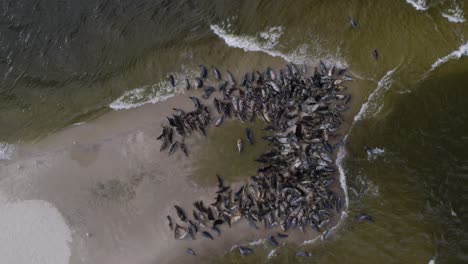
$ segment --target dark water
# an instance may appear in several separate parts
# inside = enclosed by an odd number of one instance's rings
[[[419,1],[421,11],[405,1],[282,1],[66,1],[58,2],[21,0],[0,2],[0,141],[14,144],[36,140],[70,124],[87,120],[110,110],[109,105],[116,101],[127,108],[172,93],[163,81],[170,71],[178,75],[192,75],[199,63],[212,64],[240,75],[243,71],[284,64],[284,59],[313,64],[317,59],[348,66],[360,85],[353,88],[353,107],[358,114],[363,103],[368,102],[348,133],[344,163],[350,201],[349,215],[329,239],[299,248],[310,252],[315,256],[301,259],[294,256],[297,248],[288,246],[278,250],[276,257],[266,258],[270,248],[258,247],[257,253],[250,258],[240,258],[235,254],[228,254],[217,263],[428,263],[431,258],[438,263],[468,263],[468,117],[466,108],[468,101],[468,22],[453,23],[442,15],[459,10],[463,18],[468,12],[468,1]],[[136,87],[144,91],[135,101],[117,100],[125,91],[134,96]],[[366,212],[374,217],[375,223],[355,222],[355,214]],[[353,16],[359,24],[358,30],[351,28],[346,16]],[[372,59],[372,49],[378,49],[380,55],[378,61]]]

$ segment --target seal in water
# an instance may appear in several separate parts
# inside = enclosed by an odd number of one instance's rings
[[[375,60],[378,60],[379,56],[379,54],[377,49],[374,49],[373,52],[373,56]]]
[[[358,25],[356,21],[350,16],[348,16],[348,19],[354,29],[357,29],[358,27]]]
[[[168,78],[171,85],[174,87],[176,86],[174,77],[171,73]]]

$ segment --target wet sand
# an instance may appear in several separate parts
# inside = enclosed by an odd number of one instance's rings
[[[223,234],[212,241],[198,235],[196,240],[175,240],[167,225],[166,215],[170,214],[175,218],[174,204],[181,205],[191,215],[192,202],[201,199],[207,202],[214,201],[215,188],[209,184],[214,183],[215,175],[206,175],[206,179],[198,178],[199,185],[194,180],[194,167],[205,166],[204,162],[233,162],[228,161],[192,159],[200,153],[191,153],[188,159],[180,150],[171,156],[159,151],[160,142],[155,140],[160,131],[160,126],[172,112],[172,108],[177,107],[187,110],[194,108],[187,94],[174,96],[164,102],[124,111],[112,111],[90,122],[69,127],[34,144],[21,146],[15,159],[4,163],[0,170],[0,192],[10,200],[16,201],[29,200],[44,200],[54,205],[61,213],[72,231],[71,254],[70,263],[201,263],[219,257],[236,245],[247,245],[251,242],[275,234],[278,230],[251,229],[245,221],[237,222],[230,230],[225,224],[221,228]],[[299,231],[290,232],[290,238],[281,242],[300,244],[304,241],[313,239],[321,235],[307,227],[305,234]],[[210,134],[206,140],[198,135],[186,141],[189,151],[195,151],[218,144],[216,140],[210,140]],[[187,248],[193,248],[199,256],[195,257],[185,254]],[[230,133],[225,140],[235,142],[237,135]],[[337,180],[334,189],[339,195],[343,195]],[[330,226],[334,226],[340,216],[335,216]],[[341,131],[346,131],[348,124]]]
[[[17,158],[2,166],[1,171],[0,192],[10,200],[18,201],[27,200],[44,200],[54,205],[61,213],[72,231],[71,256],[70,263],[186,263],[198,261],[205,256],[214,257],[221,254],[234,245],[259,239],[264,231],[252,232],[245,222],[239,222],[230,230],[222,227],[223,235],[212,242],[200,236],[194,241],[179,241],[174,239],[166,224],[166,214],[174,215],[173,205],[177,204],[189,209],[194,200],[201,199],[211,201],[215,192],[214,188],[198,186],[192,179],[191,161],[179,151],[169,157],[166,152],[159,152],[159,143],[154,139],[160,131],[160,125],[175,106],[190,110],[193,106],[184,94],[160,103],[126,111],[109,113],[93,121],[65,129],[31,146],[23,146]],[[195,258],[184,253],[187,247],[193,248],[201,257]]]

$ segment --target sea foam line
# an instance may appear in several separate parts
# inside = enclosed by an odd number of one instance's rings
[[[385,150],[384,148],[380,148],[376,147],[377,148],[371,148],[367,150],[368,159],[369,161],[374,160],[375,160],[379,157],[385,154]]]
[[[164,95],[160,90],[156,90],[150,89],[150,85],[145,87],[138,88],[128,91],[124,92],[124,94],[109,105],[109,107],[115,110],[125,110],[134,108],[142,106],[149,103],[153,104],[159,102],[164,101],[174,96],[176,94],[172,93]],[[148,93],[148,90],[153,90],[153,93]]]
[[[399,66],[387,72],[384,76],[378,83],[377,88],[372,92],[367,101],[362,105],[360,110],[358,114],[354,117],[354,121],[361,120],[370,116],[374,116],[380,111],[382,107],[378,103],[378,99],[382,97],[383,93],[388,90],[393,81],[392,80],[392,76]]]
[[[259,34],[268,40],[264,43],[259,43],[255,37],[249,36],[238,36],[231,34],[227,33],[227,31],[217,25],[210,25],[211,30],[219,37],[224,40],[224,41],[228,46],[242,49],[247,52],[248,51],[254,51],[267,53],[271,56],[276,57],[280,57],[287,61],[292,61],[289,57],[282,53],[272,49],[277,45],[278,38],[283,34],[283,30],[278,31],[278,35],[273,38],[269,38],[267,34],[263,32]]]
[[[272,250],[271,250],[267,256],[267,259],[270,259],[277,256],[277,252],[276,254],[277,248],[276,248]]]
[[[437,59],[437,61],[433,63],[431,67],[431,71],[435,69],[441,65],[453,59],[459,59],[464,56],[468,56],[468,42],[466,42],[466,43],[462,45],[456,50],[446,56],[442,58]]]
[[[331,234],[337,230],[348,216],[349,203],[348,188],[347,184],[345,171],[343,167],[343,161],[347,154],[344,143],[339,149],[335,163],[338,167],[339,175],[340,186],[343,190],[345,201],[343,209],[339,220],[337,224],[331,228],[323,232],[321,236],[318,236],[310,240],[307,240],[302,243],[301,246],[310,244],[314,243],[320,239],[325,239],[325,237]],[[348,133],[344,136],[343,142],[346,142],[348,136],[352,129],[354,125],[355,121],[354,120],[349,129]]]
[[[311,62],[316,62],[321,59],[327,64],[334,64],[338,67],[343,68],[347,68],[348,64],[344,61],[329,55],[323,58],[311,58],[307,53],[308,45],[303,45],[291,54],[286,54],[274,49],[278,46],[278,42],[285,30],[281,27],[273,27],[259,33],[259,38],[253,36],[243,35],[235,35],[230,33],[225,29],[217,25],[210,25],[211,30],[229,46],[232,47],[241,49],[247,52],[262,52],[274,57],[279,57],[288,62],[292,62],[297,64]]]
[[[343,161],[346,157],[347,153],[345,148],[348,137],[357,121],[360,120],[367,111],[369,103],[376,96],[371,96],[378,90],[384,89],[388,89],[389,82],[390,78],[394,72],[398,69],[399,65],[392,70],[387,73],[379,82],[377,89],[371,95],[366,102],[362,105],[361,109],[358,114],[356,114],[351,124],[347,134],[345,135],[343,141],[345,143],[340,146],[335,163],[337,167],[339,172],[339,176],[340,186],[343,189],[345,201],[343,210],[340,219],[336,225],[323,233],[319,236],[311,240],[304,241],[301,245],[306,245],[311,244],[315,242],[319,239],[324,239],[326,235],[330,235],[337,230],[348,216],[349,204],[349,198],[347,182],[346,177],[345,170],[343,166]]]
[[[459,5],[458,6],[457,2],[453,1],[452,4],[452,6],[448,9],[446,11],[442,12],[442,16],[446,18],[447,18],[448,21],[454,23],[462,23],[466,21],[464,17],[463,11]]]
[[[118,110],[125,110],[135,108],[142,106],[146,104],[153,104],[164,101],[176,95],[184,92],[184,90],[181,86],[185,83],[185,77],[191,79],[196,73],[192,71],[185,71],[182,73],[173,73],[176,83],[177,84],[175,88],[170,85],[168,81],[164,80],[152,85],[145,85],[141,87],[126,91],[118,98],[112,102],[109,106],[111,109]]]
[[[331,234],[337,230],[348,216],[349,203],[348,188],[346,178],[346,176],[343,165],[343,161],[347,153],[345,147],[345,143],[339,149],[335,163],[338,167],[339,175],[340,186],[343,191],[345,200],[344,207],[341,214],[340,219],[336,225],[329,229],[323,232],[321,236],[317,236],[316,238],[309,240],[304,241],[301,245],[306,245],[311,244],[315,242],[320,239],[325,239],[325,236]],[[354,125],[355,121],[354,120],[349,129],[348,134],[345,135],[343,142],[347,142],[346,141],[351,130]]]
[[[416,10],[421,11],[426,11],[429,7],[426,1],[427,0],[406,0],[407,3],[413,6]]]
[[[0,160],[10,160],[15,152],[16,151],[16,147],[15,145],[2,142],[0,142]]]

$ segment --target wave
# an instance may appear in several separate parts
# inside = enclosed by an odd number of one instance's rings
[[[2,142],[0,142],[0,160],[10,160],[14,154],[16,150],[16,146],[14,145]]]
[[[345,205],[344,207],[345,213],[349,206],[349,200],[347,188],[346,178],[342,162],[346,155],[346,151],[344,146],[341,146],[338,152],[336,162],[335,162],[337,166],[339,171],[340,176],[339,174],[340,185],[343,190],[345,197]],[[343,140],[343,142],[346,142],[349,132],[348,133]],[[351,129],[353,127],[350,127],[350,131]]]
[[[255,246],[263,244],[266,240],[267,239],[263,239],[261,238],[259,239],[251,242],[247,245],[254,246]]]
[[[274,36],[270,38],[266,32],[259,33],[264,39],[268,40],[264,43],[259,42],[256,37],[248,36],[238,36],[231,34],[227,33],[227,31],[220,27],[216,25],[210,25],[211,30],[218,36],[225,41],[225,43],[229,46],[243,49],[245,51],[254,51],[263,52],[268,54],[274,57],[280,57],[290,62],[290,58],[280,52],[273,50],[273,48],[277,45],[279,37],[283,34],[283,30],[278,31]]]
[[[277,251],[276,253],[277,249],[276,247],[275,249],[271,250],[268,255],[267,258],[269,259],[277,256]]]
[[[158,83],[151,85],[147,85],[124,92],[123,94],[109,105],[110,108],[114,110],[125,110],[139,107],[149,103],[154,104],[158,102],[164,101],[176,95],[184,92],[184,88],[181,87],[185,82],[186,77],[190,79],[197,73],[193,72],[185,72],[183,73],[174,73],[173,75],[177,85],[175,88],[170,85],[168,81],[161,81]]]
[[[316,238],[309,240],[304,241],[301,245],[301,246],[303,245],[307,245],[311,244],[315,242],[322,237],[318,236]]]
[[[458,5],[456,1],[452,1],[451,7],[445,11],[441,13],[442,16],[446,18],[449,22],[456,23],[462,23],[466,21],[464,17],[463,11],[461,7]],[[429,5],[426,0],[406,0],[406,2],[412,6],[417,10],[420,11],[424,11],[428,10],[430,6]]]
[[[308,245],[313,243],[320,239],[324,240],[325,238],[339,228],[342,222],[347,218],[348,214],[349,203],[348,188],[346,180],[346,177],[343,165],[343,161],[347,153],[345,149],[345,145],[342,145],[339,149],[335,163],[338,167],[339,175],[340,186],[343,190],[345,201],[343,209],[341,215],[340,219],[337,224],[333,227],[324,231],[321,236],[317,236],[316,238],[302,242],[301,246],[304,245]],[[344,137],[343,142],[346,142],[348,136],[354,124],[354,121],[351,125],[347,135]]]
[[[442,58],[437,59],[437,61],[433,63],[431,67],[431,71],[435,69],[441,65],[453,59],[459,59],[464,56],[468,56],[468,42],[466,42],[466,43],[460,46],[459,48],[448,55]]]
[[[452,2],[452,6],[447,10],[443,12],[442,11],[442,16],[446,18],[447,18],[448,21],[454,23],[462,23],[466,21],[464,17],[463,11],[459,5],[454,1]]]
[[[158,102],[167,100],[175,95],[174,93],[164,94],[163,91],[152,88],[152,86],[147,86],[139,88],[124,92],[124,94],[109,105],[110,108],[116,110],[125,110],[134,108],[142,106],[149,103],[153,104]]]
[[[413,6],[416,10],[421,11],[426,11],[429,7],[429,6],[426,1],[427,0],[406,0],[407,3]]]
[[[384,155],[385,151],[385,149],[376,147],[377,148],[371,148],[367,150],[367,154],[368,158],[369,161],[374,160],[383,155]]]
[[[374,116],[379,113],[383,107],[383,103],[379,105],[379,100],[382,96],[384,92],[388,90],[393,81],[392,76],[399,66],[397,67],[387,72],[384,76],[378,83],[377,88],[372,92],[367,101],[362,105],[360,110],[358,114],[354,117],[354,121],[361,120],[370,116]]]
[[[211,30],[227,44],[228,46],[241,49],[247,52],[262,52],[274,57],[279,57],[288,62],[292,62],[297,64],[306,63],[311,64],[320,60],[322,60],[327,64],[334,64],[338,67],[343,68],[347,68],[348,64],[337,57],[330,55],[322,57],[314,57],[308,54],[309,47],[307,45],[303,45],[291,53],[287,54],[279,51],[275,48],[279,45],[279,41],[285,30],[281,27],[274,27],[268,28],[255,36],[241,35],[237,35],[227,32],[230,30],[216,25],[210,25]]]
[[[371,94],[367,101],[363,104],[359,113],[355,116],[353,121],[351,124],[347,134],[344,137],[343,142],[345,143],[340,146],[335,163],[337,167],[339,172],[339,176],[340,186],[343,190],[345,201],[342,213],[340,219],[336,225],[328,230],[325,230],[322,235],[315,238],[311,240],[304,241],[301,245],[306,245],[311,244],[320,239],[324,239],[338,229],[344,221],[348,216],[349,204],[349,200],[348,189],[345,171],[343,165],[343,161],[347,155],[346,148],[346,142],[356,122],[362,118],[367,111],[369,105],[371,100],[376,96]],[[377,90],[388,89],[391,76],[397,70],[399,66],[390,71],[379,81],[378,88],[372,93],[375,94]]]

